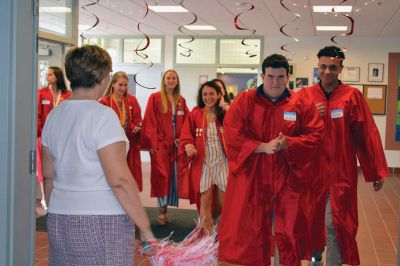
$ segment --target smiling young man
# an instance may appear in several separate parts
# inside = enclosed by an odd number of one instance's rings
[[[358,225],[357,198],[357,182],[358,178],[357,165],[357,158],[360,163],[365,181],[372,182],[374,190],[378,192],[382,187],[384,177],[389,175],[388,169],[379,133],[367,104],[362,94],[355,88],[343,83],[339,79],[345,57],[344,53],[340,48],[333,46],[322,48],[317,55],[319,59],[318,68],[320,83],[308,88],[303,89],[301,93],[306,93],[315,104],[325,124],[325,132],[318,158],[314,163],[314,173],[315,179],[311,187],[312,194],[316,208],[314,213],[310,219],[312,231],[311,235],[313,250],[313,257],[310,265],[322,265],[321,259],[326,237],[327,253],[327,265],[335,266],[344,264],[359,265],[360,261],[357,248],[356,237]]]
[[[296,238],[297,230],[296,225],[300,192],[303,185],[302,178],[302,168],[312,157],[322,138],[323,124],[315,107],[307,97],[301,97],[287,89],[289,64],[285,56],[274,54],[265,59],[262,65],[262,76],[263,84],[256,89],[241,93],[232,104],[224,119],[225,140],[227,145],[227,154],[229,166],[229,175],[223,210],[218,230],[219,245],[219,260],[244,265],[270,265],[271,240],[274,235],[279,250],[280,264],[289,266],[300,265],[299,249]]]

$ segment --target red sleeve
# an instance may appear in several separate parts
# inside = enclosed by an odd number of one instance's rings
[[[315,106],[308,98],[299,96],[300,100],[299,106],[301,110],[301,116],[299,119],[299,130],[296,136],[285,136],[287,142],[288,148],[285,152],[285,156],[289,164],[294,164],[298,167],[301,167],[311,160],[315,154],[322,140],[324,129],[324,124]]]
[[[107,97],[101,97],[98,102],[101,104],[105,105],[106,106],[110,106],[109,102],[107,101]]]
[[[142,122],[141,111],[140,105],[139,105],[137,100],[136,97],[135,97],[131,95],[130,97],[129,95],[129,99],[131,103],[133,108],[132,111],[132,127],[134,128],[141,125]]]
[[[191,144],[195,146],[195,118],[193,114],[193,111],[186,116],[186,117],[181,131],[179,145],[179,154],[184,154],[186,157],[186,154],[185,149],[186,145]]]
[[[43,117],[43,109],[41,107],[41,95],[40,90],[38,91],[37,104],[37,137],[41,137],[41,135],[43,127],[44,126],[42,121]]]
[[[357,155],[364,177],[367,182],[371,182],[377,180],[383,180],[385,176],[389,176],[389,172],[379,132],[369,108],[362,94],[356,90],[351,101],[351,115],[352,139],[357,144],[356,149]]]
[[[154,94],[152,94],[149,98],[146,108],[143,121],[142,123],[141,138],[141,148],[145,150],[154,149],[158,147],[157,128],[157,121],[156,114],[157,110],[156,105],[156,100]]]
[[[225,139],[227,147],[227,155],[229,164],[229,168],[232,174],[234,175],[246,168],[246,164],[248,159],[259,145],[264,142],[252,138],[247,132],[248,125],[249,123],[248,118],[254,115],[252,112],[254,102],[248,93],[244,92],[237,97],[226,114],[224,120]]]

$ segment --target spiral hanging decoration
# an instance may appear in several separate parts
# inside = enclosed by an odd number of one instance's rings
[[[142,51],[144,51],[148,48],[150,44],[150,40],[149,36],[140,29],[141,22],[139,21],[137,25],[137,27],[138,31],[144,35],[144,39],[137,45],[136,49],[133,50],[135,53],[137,55],[143,59],[148,59],[149,56],[145,53]],[[150,59],[149,61],[149,65],[146,69],[138,71],[138,72],[134,74],[134,78],[133,78],[135,83],[140,86],[147,89],[155,89],[155,87],[149,87],[142,84],[137,81],[137,77],[140,72],[150,69],[154,64]],[[148,15],[149,10],[147,2],[143,0],[146,9],[144,14],[143,19]],[[143,47],[141,49],[140,47],[143,42],[145,43]]]
[[[236,29],[241,30],[250,31],[250,35],[254,35],[256,32],[256,30],[242,27],[239,26],[238,18],[244,13],[252,10],[255,8],[253,4],[249,3],[245,3],[245,4],[249,5],[249,9],[245,10],[246,11],[241,12],[234,17],[234,25]],[[257,56],[256,52],[253,50],[255,49],[259,46],[255,44],[252,44],[245,42],[249,39],[245,38],[241,40],[241,43],[242,45],[248,47],[249,49],[244,53],[251,58]]]
[[[96,1],[89,4],[83,5],[81,8],[87,12],[91,15],[96,19],[96,22],[88,29],[84,31],[87,32],[91,30],[97,26],[99,24],[100,20],[98,16],[94,13],[88,10],[87,7],[96,5],[98,4],[100,0],[96,0]],[[83,40],[87,40],[87,38],[85,36],[84,38],[83,31],[80,35],[80,36]]]
[[[178,46],[184,49],[185,51],[179,54],[185,57],[190,57],[192,53],[194,51],[186,46],[184,45],[192,42],[195,40],[194,36],[189,34],[188,37],[190,37],[190,40],[179,43]],[[177,30],[186,35],[187,35],[183,30],[184,26],[189,25],[191,25],[197,22],[198,18],[196,14],[194,12],[190,12],[193,16],[193,21],[185,25],[181,25]],[[183,8],[185,8],[183,5],[184,0],[182,0],[180,4]]]
[[[284,29],[288,25],[293,23],[300,19],[302,17],[297,13],[295,12],[290,9],[285,5],[283,0],[280,0],[280,5],[286,10],[294,15],[295,17],[293,20],[288,23],[287,23],[280,27],[280,29],[279,29],[282,34],[292,39],[294,41],[289,43],[283,44],[280,48],[280,49],[286,52],[293,54],[293,53],[286,49],[287,46],[291,44],[295,43],[299,41],[300,40],[288,34]]]
[[[341,34],[337,35],[334,36],[329,39],[335,44],[339,46],[340,46],[336,41],[335,39],[338,37],[343,36],[349,36],[353,34],[354,32],[354,28],[355,22],[353,18],[350,15],[346,14],[339,14],[344,17],[348,19],[349,19],[350,23],[351,23],[349,31],[346,33]],[[342,0],[341,2],[336,5],[338,6],[348,1],[349,0]],[[344,52],[348,50],[347,48],[343,47],[341,47],[341,50]],[[334,15],[338,15],[338,14],[336,11],[335,12],[335,8],[332,8],[332,12],[336,14]]]

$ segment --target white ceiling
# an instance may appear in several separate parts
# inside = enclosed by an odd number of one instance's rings
[[[256,29],[256,35],[265,36],[283,36],[278,28],[289,23],[285,30],[289,35],[296,37],[309,36],[333,36],[340,33],[324,32],[316,32],[315,25],[345,25],[350,26],[350,21],[342,15],[336,16],[332,14],[318,14],[312,12],[312,5],[336,5],[343,0],[284,0],[284,4],[302,17],[291,24],[295,16],[282,7],[279,0],[253,0],[249,1],[223,0],[185,0],[182,5],[198,16],[197,24],[207,24],[215,27],[217,31],[205,31],[187,32],[196,36],[213,35],[248,35],[248,31],[237,30],[234,26],[234,17],[241,12],[245,12],[239,18],[239,25],[244,28]],[[178,31],[178,27],[192,22],[194,16],[190,13],[156,13],[150,10],[148,14],[144,19],[145,4],[143,0],[102,0],[97,4],[86,8],[96,14],[100,20],[99,24],[93,29],[84,33],[85,36],[100,35],[104,36],[108,35],[113,36],[140,35],[136,25],[141,21],[141,30],[149,35],[183,35]],[[400,0],[347,0],[341,5],[350,5],[354,7],[351,15],[355,21],[355,30],[353,36],[358,37],[362,36],[369,37],[400,37]],[[90,28],[95,22],[95,18],[81,7],[94,1],[80,0],[80,24]],[[145,0],[150,5],[178,5],[182,0]],[[246,11],[247,3],[254,4],[255,9],[251,11]],[[360,12],[355,12],[358,8]]]

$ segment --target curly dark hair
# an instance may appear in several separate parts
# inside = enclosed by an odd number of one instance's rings
[[[262,73],[265,74],[265,69],[269,67],[276,68],[282,68],[286,69],[287,74],[289,74],[289,64],[287,59],[285,56],[278,54],[273,54],[265,58],[262,64]]]
[[[344,53],[342,49],[336,46],[327,46],[318,51],[317,58],[319,58],[323,56],[329,57],[336,58],[340,59],[341,64],[342,62],[345,58],[345,57]]]
[[[199,108],[204,108],[205,106],[205,104],[202,98],[202,92],[203,90],[206,86],[215,89],[218,95],[222,95],[221,89],[215,81],[208,81],[206,82],[200,86],[198,93],[197,100],[197,104]],[[218,99],[216,106],[216,115],[218,120],[222,125],[225,114],[225,110],[221,107],[219,105],[219,101]]]

